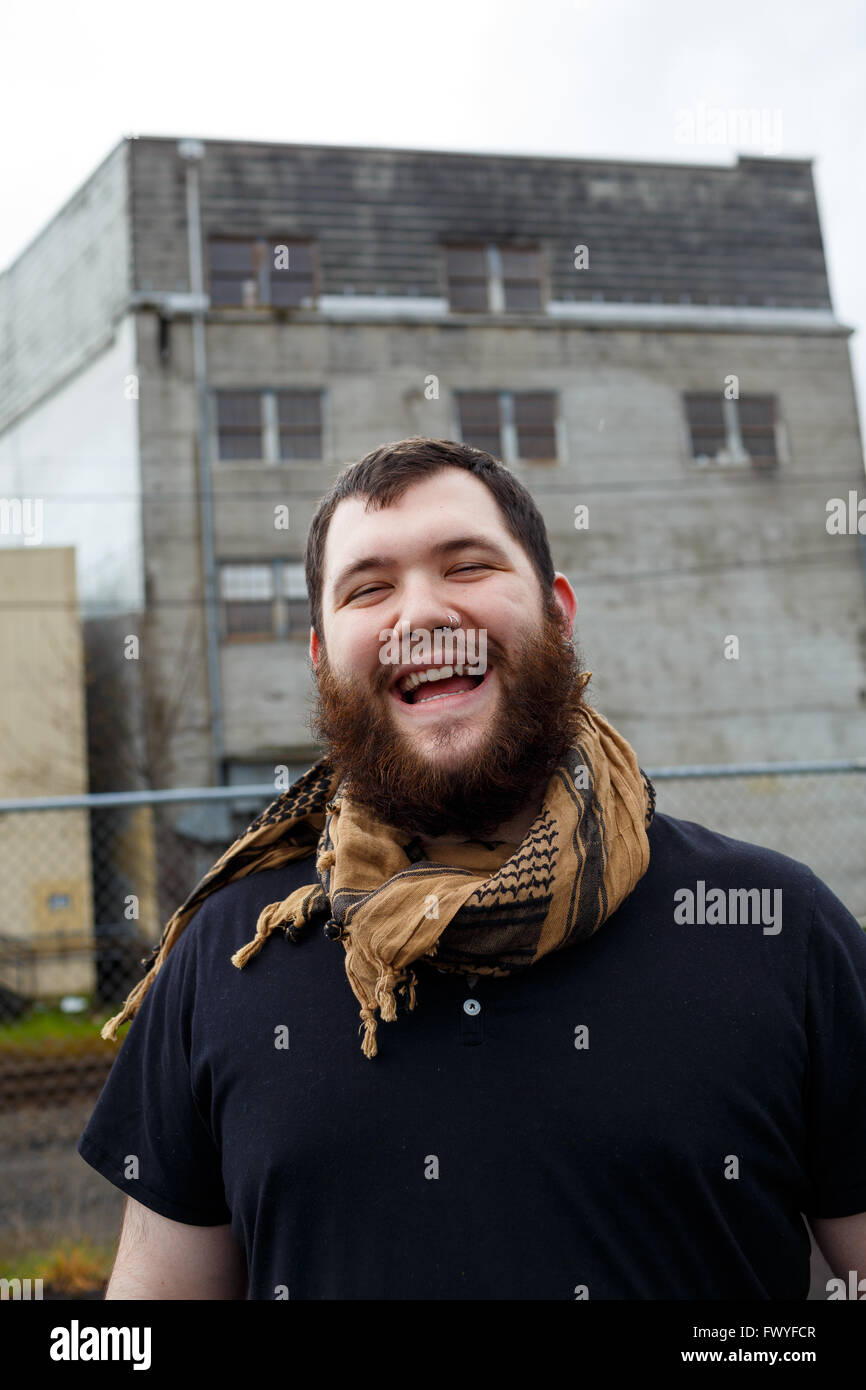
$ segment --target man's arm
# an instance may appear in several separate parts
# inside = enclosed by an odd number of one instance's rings
[[[866,1212],[843,1217],[833,1218],[808,1218],[817,1243],[836,1277],[846,1278],[851,1271],[855,1271],[858,1280],[866,1277]]]
[[[207,1226],[190,1225],[165,1218],[128,1196],[114,1266],[105,1295],[105,1300],[239,1300],[247,1297],[248,1279],[244,1255],[231,1234],[231,1225]]]

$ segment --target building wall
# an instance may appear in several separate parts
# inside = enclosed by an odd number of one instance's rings
[[[0,550],[0,648],[5,656],[0,671],[0,798],[79,794],[87,791],[83,643],[76,601],[74,551],[70,548],[23,546]],[[65,811],[0,813],[0,934],[35,948],[34,964],[25,988],[39,998],[62,992],[90,992],[95,985],[93,961],[83,952],[58,965],[58,943],[89,949],[93,946],[89,814],[85,811]],[[4,971],[8,988],[19,987],[17,973]]]
[[[208,372],[211,389],[277,385],[324,386],[331,457],[320,465],[213,462],[216,552],[220,559],[301,558],[314,508],[342,465],[384,441],[416,433],[455,438],[452,390],[541,386],[559,392],[565,455],[557,465],[514,464],[545,516],[557,568],[567,574],[580,599],[576,632],[593,677],[589,697],[633,742],[645,764],[790,759],[860,755],[866,694],[864,584],[857,537],[826,534],[826,500],[858,486],[859,442],[846,335],[620,330],[566,326],[454,329],[437,324],[212,325],[208,326]],[[228,643],[221,648],[226,751],[232,758],[281,762],[280,751],[312,748],[306,722],[314,692],[305,638]],[[777,394],[786,451],[777,472],[761,476],[747,467],[699,468],[691,460],[682,402],[684,390],[716,390],[732,372],[745,392]],[[172,368],[146,396],[154,405],[145,431],[147,467],[155,489],[179,480],[191,497],[195,420],[186,380],[190,353],[188,328],[174,327]],[[196,553],[165,522],[149,530],[147,548],[170,665],[181,639],[179,613],[168,602],[197,592]],[[281,501],[290,505],[290,529],[275,531],[272,508]],[[173,517],[185,536],[195,533],[196,517],[184,506]],[[439,399],[426,400],[423,387],[430,373],[439,377]],[[589,506],[589,529],[575,531],[574,508]],[[740,659],[725,659],[725,638],[739,637]],[[155,374],[153,343],[139,355]]]
[[[0,435],[18,415],[51,392],[109,346],[116,323],[125,311],[131,283],[131,226],[128,215],[128,141],[120,142],[16,260],[0,276]]]

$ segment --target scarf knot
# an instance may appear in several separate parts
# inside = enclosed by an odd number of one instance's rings
[[[325,936],[344,945],[346,976],[360,1006],[363,1055],[377,1057],[377,1014],[385,1022],[397,1019],[396,993],[407,994],[409,1011],[415,1008],[417,977],[411,965],[434,960],[443,972],[504,976],[529,967],[547,953],[586,941],[608,920],[650,866],[647,830],[655,813],[655,791],[627,741],[596,711],[585,704],[571,744],[547,785],[541,810],[521,843],[466,841],[449,848],[448,863],[430,858],[416,835],[379,820],[343,791],[339,773],[325,756],[264,810],[218,860],[166,925],[153,966],[129,994],[121,1012],[104,1025],[101,1036],[114,1039],[119,1024],[134,1016],[171,948],[208,894],[242,877],[314,855],[316,878],[259,912],[254,937],[230,957],[236,968],[244,968],[279,927],[295,945],[316,916],[325,916]]]

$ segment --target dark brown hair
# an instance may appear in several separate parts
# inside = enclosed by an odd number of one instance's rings
[[[311,523],[305,551],[305,573],[312,625],[322,639],[322,599],[325,547],[330,521],[340,501],[357,495],[367,499],[367,510],[387,507],[400,498],[410,486],[449,467],[462,468],[476,476],[492,491],[508,531],[526,552],[538,576],[544,600],[548,598],[555,574],[545,523],[530,493],[503,464],[486,452],[460,442],[422,437],[414,437],[380,446],[359,461],[345,467],[321,501]]]

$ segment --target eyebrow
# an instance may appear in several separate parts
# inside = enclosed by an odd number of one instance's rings
[[[427,554],[435,558],[439,558],[466,549],[474,549],[481,550],[504,563],[511,564],[510,558],[504,549],[494,541],[481,535],[466,535],[439,542],[428,548]],[[395,566],[400,562],[393,556],[381,554],[362,557],[352,562],[341,570],[334,581],[333,590],[334,595],[338,596],[350,581],[361,573],[373,569],[383,569]]]

